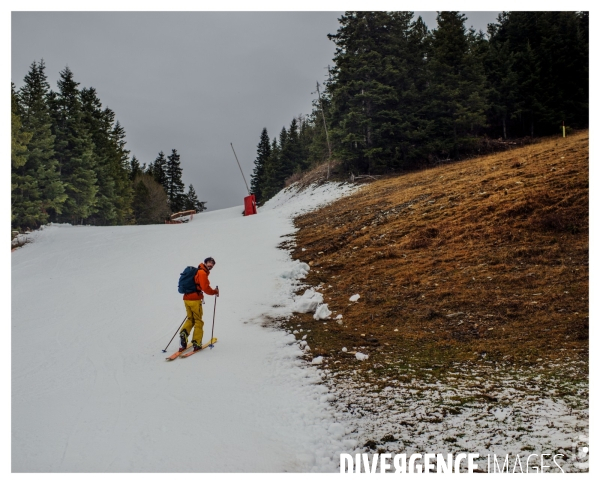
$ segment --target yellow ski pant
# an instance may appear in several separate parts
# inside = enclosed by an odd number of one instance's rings
[[[203,327],[204,323],[202,319],[203,312],[202,305],[202,300],[184,300],[184,302],[187,314],[187,319],[182,327],[182,331],[185,330],[189,336],[194,328],[194,333],[191,341],[196,341],[198,345],[201,345],[203,337]]]

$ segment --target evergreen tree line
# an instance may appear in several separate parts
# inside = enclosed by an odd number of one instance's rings
[[[284,186],[286,180],[295,173],[303,172],[322,159],[321,153],[317,153],[313,150],[320,148],[313,142],[316,138],[315,123],[310,119],[306,119],[301,116],[293,119],[288,129],[283,127],[278,138],[276,136],[271,142],[266,128],[263,128],[258,146],[254,170],[251,179],[251,190],[259,203],[271,198]]]
[[[134,191],[133,210],[139,224],[155,223],[168,217],[170,213],[175,213],[188,210],[204,211],[206,202],[200,202],[192,184],[189,185],[187,194],[184,190],[184,185],[182,181],[182,170],[180,162],[180,156],[175,148],[167,158],[161,150],[156,159],[148,165],[141,165],[134,155],[131,161],[131,176]]]
[[[204,202],[199,202],[191,184],[186,195],[181,178],[180,156],[175,149],[166,160],[162,151],[158,157],[165,161],[158,172],[156,161],[147,168],[126,150],[125,131],[111,109],[103,107],[94,87],[80,89],[69,67],[61,71],[57,91],[52,91],[47,79],[44,61],[32,63],[23,85],[19,90],[11,82],[11,223],[13,228],[36,228],[49,222],[102,225],[161,223],[173,212],[190,209],[204,210]]]
[[[570,128],[586,128],[589,122],[589,12],[502,12],[495,23],[488,25],[487,33],[465,28],[466,15],[456,12],[439,12],[437,29],[429,30],[421,18],[415,19],[413,12],[347,12],[341,17],[337,33],[327,36],[336,44],[336,52],[323,95],[323,110],[334,156],[346,173],[375,174],[405,169],[438,159],[456,159],[479,151],[491,141],[559,134],[563,122]],[[261,134],[252,181],[253,190],[261,202],[266,200],[284,186],[284,180],[295,172],[302,171],[326,160],[328,152],[318,100],[311,115],[300,124],[296,120],[269,144],[266,128]]]

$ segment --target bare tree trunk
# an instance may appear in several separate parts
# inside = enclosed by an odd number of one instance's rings
[[[328,132],[325,119],[324,112],[321,99],[319,88],[319,84],[317,81],[317,91],[318,93],[321,110],[324,126],[328,148],[329,153],[328,162],[327,179],[329,179],[330,175],[330,166],[332,153],[331,152],[331,146],[329,141]]]

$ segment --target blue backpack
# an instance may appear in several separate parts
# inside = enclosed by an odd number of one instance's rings
[[[178,286],[178,292],[181,294],[186,294],[198,292],[203,292],[198,289],[195,282],[195,278],[198,268],[193,266],[187,266],[184,270],[180,275]]]

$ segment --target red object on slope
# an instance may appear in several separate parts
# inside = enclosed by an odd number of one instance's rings
[[[252,215],[257,213],[256,203],[254,194],[253,194],[244,198],[244,216]]]

